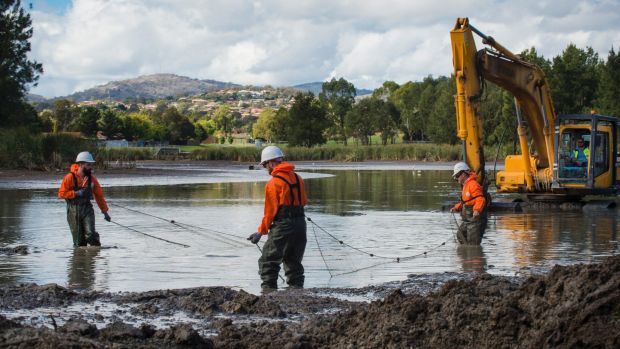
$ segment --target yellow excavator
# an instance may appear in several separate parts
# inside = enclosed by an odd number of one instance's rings
[[[455,105],[456,109],[457,135],[462,140],[464,161],[477,173],[479,180],[485,187],[488,182],[485,171],[485,160],[483,148],[483,131],[480,109],[483,80],[491,82],[508,91],[514,96],[517,116],[517,133],[522,154],[507,155],[503,171],[499,171],[494,178],[499,193],[523,193],[532,201],[552,201],[557,202],[578,201],[588,195],[616,195],[620,189],[617,152],[618,142],[618,120],[614,117],[593,114],[587,115],[556,115],[552,101],[549,86],[542,70],[534,64],[527,62],[469,24],[468,18],[458,18],[455,27],[450,33],[456,86]],[[479,36],[484,44],[490,47],[477,51],[473,33]]]

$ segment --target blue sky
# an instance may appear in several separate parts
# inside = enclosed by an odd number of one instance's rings
[[[374,89],[388,79],[401,83],[420,80],[427,76],[450,75],[452,68],[449,34],[457,17],[468,17],[473,25],[516,53],[533,46],[548,59],[558,55],[571,43],[583,48],[590,46],[604,59],[612,47],[620,47],[620,0],[564,0],[558,1],[536,0],[507,1],[491,0],[295,0],[32,0],[33,39],[31,57],[43,64],[44,73],[31,92],[49,97],[62,96],[111,81],[158,73],[172,73],[193,78],[220,80],[243,84],[284,86],[343,77],[359,88]],[[28,8],[27,0],[21,3]]]
[[[27,9],[31,3],[34,10],[45,11],[51,11],[57,13],[64,13],[73,1],[69,0],[22,0],[22,3]]]

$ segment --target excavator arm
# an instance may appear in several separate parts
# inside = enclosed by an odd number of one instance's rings
[[[515,98],[517,109],[518,133],[522,154],[509,156],[506,160],[505,183],[496,183],[499,191],[511,191],[516,187],[532,192],[549,188],[553,174],[555,114],[548,85],[541,69],[535,65],[525,61],[502,46],[491,37],[485,35],[469,24],[468,18],[459,18],[451,34],[454,70],[457,91],[455,98],[457,129],[457,135],[463,142],[464,161],[476,172],[481,183],[485,182],[482,117],[480,113],[481,88],[483,79],[491,82],[512,93]],[[484,44],[488,45],[494,50],[486,49],[477,51],[474,40],[473,33],[481,37]],[[530,153],[527,130],[534,146],[533,155]]]

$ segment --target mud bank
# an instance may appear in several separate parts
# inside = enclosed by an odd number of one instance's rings
[[[331,292],[327,290],[287,290],[259,296],[220,287],[113,294],[92,292],[76,292],[54,285],[22,285],[0,288],[0,310],[8,316],[14,310],[46,306],[54,308],[57,314],[67,305],[114,304],[117,308],[113,315],[101,315],[97,309],[69,319],[61,319],[50,314],[45,324],[26,325],[31,319],[24,317],[0,318],[0,347],[34,346],[39,347],[172,347],[303,348],[325,347],[410,348],[474,347],[479,348],[517,348],[585,347],[620,348],[620,270],[620,256],[613,256],[598,264],[554,267],[548,274],[519,279],[492,276],[484,274],[468,279],[450,277],[441,282],[420,280],[424,287],[414,286],[413,278],[401,284],[404,288],[394,290],[394,285],[350,292],[353,296],[370,292],[377,294],[389,293],[386,297],[370,303],[345,301],[340,298],[320,296]],[[157,326],[154,319],[166,315],[177,319],[167,326]]]

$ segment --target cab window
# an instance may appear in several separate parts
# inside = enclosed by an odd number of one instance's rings
[[[570,129],[565,131],[561,134],[560,143],[560,150],[559,176],[562,178],[572,178],[576,179],[581,178],[587,178],[590,156],[590,147],[591,135],[589,131],[577,129]]]

